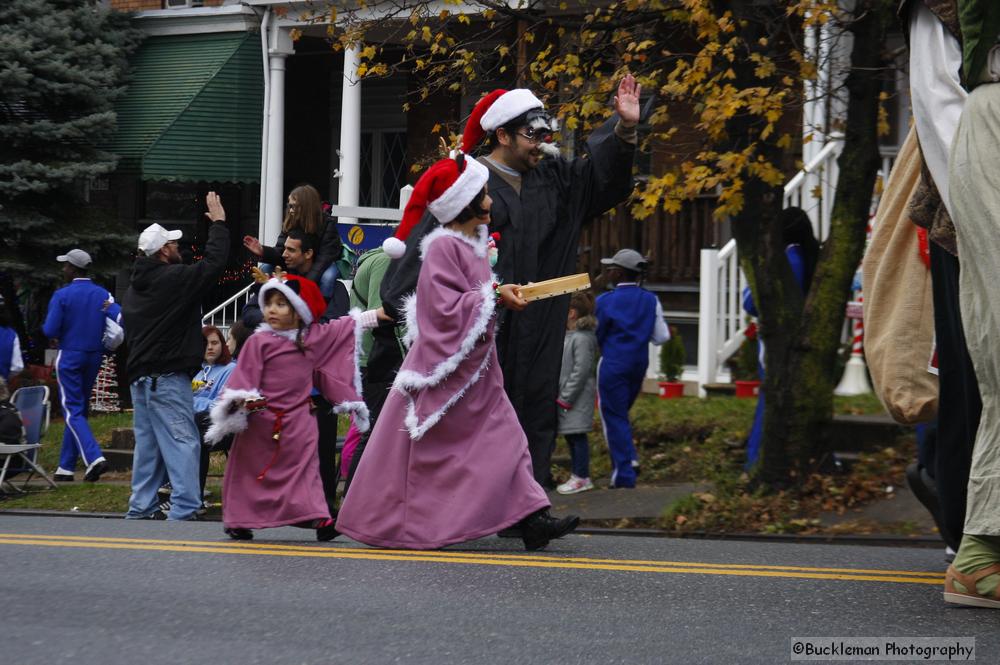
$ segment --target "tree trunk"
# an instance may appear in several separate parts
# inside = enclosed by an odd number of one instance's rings
[[[801,478],[822,448],[824,427],[832,417],[836,367],[845,304],[849,297],[852,279],[862,256],[874,184],[880,161],[877,136],[879,98],[883,68],[885,35],[893,15],[893,4],[888,0],[858,0],[851,29],[854,35],[851,59],[852,67],[846,83],[849,95],[844,151],[839,159],[840,173],[834,201],[830,235],[823,245],[808,294],[803,297],[786,258],[781,229],[776,216],[782,205],[780,189],[748,186],[745,211],[735,220],[734,229],[743,268],[751,281],[760,318],[760,337],[765,347],[765,408],[758,480],[770,488],[783,487]]]

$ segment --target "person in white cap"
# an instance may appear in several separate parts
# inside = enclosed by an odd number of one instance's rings
[[[56,259],[63,264],[63,274],[68,284],[57,290],[50,301],[43,331],[47,338],[57,341],[59,350],[55,365],[61,405],[66,422],[59,465],[54,475],[56,481],[73,481],[77,460],[82,460],[85,469],[84,480],[96,481],[107,468],[107,463],[87,421],[87,412],[90,395],[102,363],[105,318],[109,316],[118,321],[120,317],[120,309],[109,292],[91,280],[88,273],[92,260],[88,253],[80,249],[73,249]]]
[[[191,265],[183,265],[177,244],[183,232],[167,230],[157,223],[149,226],[139,235],[138,246],[141,254],[134,264],[130,285],[123,303],[135,436],[131,495],[126,519],[195,520],[202,502],[199,479],[200,436],[194,418],[191,382],[204,357],[205,341],[201,331],[201,299],[205,290],[215,284],[226,266],[230,237],[225,224],[226,214],[217,193],[208,192],[206,215],[211,222],[203,260]],[[172,487],[169,513],[158,511],[159,500],[157,491],[168,479]]]
[[[489,169],[489,190],[494,201],[488,230],[499,234],[496,273],[507,283],[527,284],[576,273],[578,243],[582,226],[627,199],[633,189],[632,170],[640,111],[641,87],[630,74],[621,81],[614,99],[615,116],[594,132],[584,146],[584,154],[572,159],[560,157],[551,139],[558,126],[539,99],[528,89],[495,90],[477,103],[465,127],[462,150],[469,155],[479,148],[486,152],[477,159]],[[522,312],[503,310],[496,339],[507,392],[527,435],[535,477],[545,488],[556,489],[549,470],[556,434],[558,384],[569,297],[559,297],[538,302]],[[398,320],[403,298],[414,290],[420,266],[420,246],[423,236],[435,229],[437,222],[429,213],[411,228],[402,223],[395,237],[406,241],[404,254],[388,269],[381,292],[386,313]],[[393,338],[376,334],[369,371],[372,382],[378,381],[371,369],[393,353]]]

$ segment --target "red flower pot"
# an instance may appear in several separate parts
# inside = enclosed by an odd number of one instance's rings
[[[738,380],[734,382],[736,387],[735,396],[739,398],[755,398],[759,396],[761,382],[759,380],[747,381],[742,381]]]
[[[658,382],[659,390],[659,398],[664,399],[679,398],[683,396],[684,388],[684,383],[680,382],[662,381]]]

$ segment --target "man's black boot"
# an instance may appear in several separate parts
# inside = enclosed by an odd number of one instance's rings
[[[538,511],[521,521],[518,525],[521,529],[523,542],[527,551],[536,551],[545,547],[551,540],[560,538],[572,532],[578,527],[580,520],[578,516],[573,515],[562,518],[554,518],[546,508]]]

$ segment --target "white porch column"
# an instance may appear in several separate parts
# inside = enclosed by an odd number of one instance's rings
[[[283,190],[285,90],[285,72],[286,58],[294,53],[294,46],[287,28],[281,28],[274,25],[269,42],[269,98],[267,158],[265,188],[265,209],[259,239],[263,244],[273,244],[277,238],[282,224],[285,195]]]
[[[700,287],[698,357],[698,385],[699,397],[706,397],[705,384],[717,382],[718,362],[719,299],[718,293],[719,283],[719,249],[702,249],[700,253]]]
[[[361,151],[361,84],[357,73],[359,62],[360,47],[356,44],[344,49],[344,62],[339,160],[339,172],[338,205],[343,206],[358,206],[359,200]],[[338,221],[342,224],[355,224],[357,219],[340,217]]]

